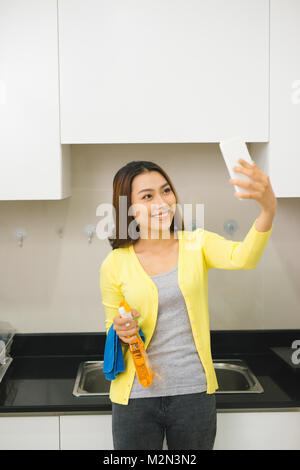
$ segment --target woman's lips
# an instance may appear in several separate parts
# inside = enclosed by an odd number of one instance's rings
[[[151,217],[158,218],[165,218],[170,214],[170,210],[167,211],[156,215],[154,215]]]

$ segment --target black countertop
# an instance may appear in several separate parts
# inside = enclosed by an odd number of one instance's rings
[[[64,333],[54,334],[15,334],[10,354],[13,360],[0,384],[0,413],[64,413],[87,412],[111,412],[111,402],[108,396],[100,397],[75,397],[72,393],[79,364],[84,361],[94,361],[103,360],[106,333]],[[241,330],[239,331],[211,331],[211,343],[213,359],[243,359],[261,383],[265,392],[258,394],[248,393],[220,394],[216,393],[217,410],[250,409],[288,409],[300,407],[300,374],[282,361],[270,348],[275,347],[290,347],[294,340],[300,339],[300,330]]]

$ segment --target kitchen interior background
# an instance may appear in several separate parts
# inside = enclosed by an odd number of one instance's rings
[[[96,214],[96,208],[101,202],[112,203],[112,179],[120,167],[133,160],[148,160],[156,162],[166,170],[176,188],[180,203],[204,203],[204,229],[216,232],[228,239],[243,240],[255,219],[260,213],[260,208],[256,201],[250,200],[241,201],[234,197],[234,188],[229,182],[229,175],[217,144],[180,143],[176,144],[145,144],[71,145],[72,173],[72,196],[62,200],[28,201],[0,201],[0,249],[1,253],[0,274],[0,321],[7,321],[20,333],[63,332],[94,332],[105,331],[105,315],[99,288],[99,268],[104,258],[111,250],[108,240],[100,240],[95,236],[90,245],[84,231],[84,226],[91,224],[96,226],[100,219]],[[300,198],[279,198],[272,234],[260,261],[255,269],[246,271],[210,270],[208,276],[208,290],[211,330],[253,329],[287,329],[299,328],[300,282],[299,268],[300,252]],[[251,155],[261,169],[267,173],[263,155],[264,143],[253,143],[248,145]],[[238,231],[231,237],[224,230],[224,222],[232,218],[238,222]],[[27,230],[27,237],[20,248],[13,234],[18,227]],[[59,228],[64,230],[61,238],[58,232]]]

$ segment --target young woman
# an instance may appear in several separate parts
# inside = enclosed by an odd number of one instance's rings
[[[215,391],[218,386],[211,356],[207,288],[207,273],[210,268],[227,269],[253,269],[260,259],[271,233],[277,204],[269,179],[256,165],[252,166],[243,160],[238,160],[241,165],[236,170],[251,177],[251,182],[231,180],[229,182],[250,189],[250,193],[234,194],[238,197],[255,199],[261,207],[261,214],[254,222],[243,242],[230,241],[219,235],[199,228],[193,231],[184,230],[178,207],[178,197],[167,173],[157,164],[147,161],[131,161],[116,173],[113,183],[113,204],[115,211],[115,232],[110,242],[113,249],[105,258],[100,269],[100,289],[106,316],[106,333],[112,325],[121,342],[125,365],[125,371],[121,373],[111,382],[110,397],[112,404],[112,431],[115,450],[134,449],[162,449],[165,432],[168,449],[213,449],[216,432],[216,408]],[[155,375],[152,385],[146,388],[137,381],[133,360],[128,347],[131,337],[141,329],[145,336],[145,348]],[[121,300],[126,300],[131,307],[134,318],[128,321],[119,315],[118,308]],[[119,207],[119,196],[127,196],[127,204]],[[118,223],[123,222],[122,235]],[[178,230],[177,221],[182,226]]]

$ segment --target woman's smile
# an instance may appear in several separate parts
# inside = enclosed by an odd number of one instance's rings
[[[160,220],[167,218],[170,214],[171,212],[170,208],[168,211],[165,211],[156,215],[153,215],[152,218],[156,218]]]

